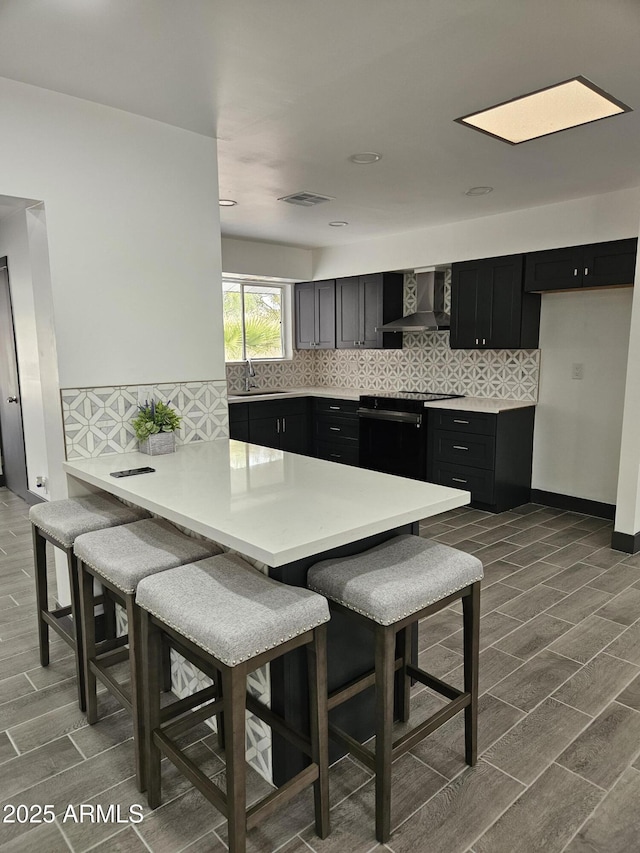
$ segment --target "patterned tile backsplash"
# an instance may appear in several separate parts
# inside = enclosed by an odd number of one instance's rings
[[[255,362],[257,387],[329,386],[370,390],[374,392],[432,390],[478,397],[489,397],[537,402],[540,359],[540,350],[451,350],[449,346],[449,331],[435,332],[404,333],[403,350],[342,350],[296,351],[292,360],[285,362]],[[244,381],[244,366],[240,364],[227,364],[227,377],[230,392],[242,390]],[[415,274],[405,274],[404,293],[405,313],[414,310],[416,297]]]
[[[62,389],[61,395],[67,458],[74,459],[134,451],[138,444],[131,422],[137,413],[138,386]],[[170,402],[183,418],[181,428],[177,433],[177,443],[182,444],[228,437],[228,411],[226,395],[226,382],[222,380],[147,385],[149,397]]]

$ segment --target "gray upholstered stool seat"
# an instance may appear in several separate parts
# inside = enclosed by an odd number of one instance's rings
[[[82,534],[130,523],[149,517],[149,513],[142,509],[128,506],[110,495],[105,493],[38,504],[30,508],[29,517],[33,524],[57,540],[65,547],[72,546],[76,538]]]
[[[325,598],[302,588],[285,585],[272,580],[236,555],[224,554],[142,579],[137,587],[136,603],[228,666],[234,666],[306,632],[329,620],[329,609]]]
[[[311,567],[307,576],[307,586],[329,598],[332,610],[355,621],[373,634],[373,669],[331,693],[329,704],[333,711],[373,684],[375,688],[375,732],[375,745],[372,751],[332,719],[329,723],[329,734],[375,774],[375,816],[377,841],[385,844],[391,836],[391,763],[462,710],[465,717],[465,759],[470,766],[477,762],[477,734],[480,592],[483,567],[477,558],[459,550],[413,535],[400,535],[357,555],[322,561]],[[413,663],[418,621],[460,600],[463,612],[463,691],[446,683]],[[393,740],[394,718],[406,723],[410,720],[411,683],[417,681],[450,700],[433,714]]]
[[[195,539],[185,535],[167,521],[156,517],[129,524],[82,535],[75,540],[74,553],[86,566],[90,567],[124,593],[129,594],[135,593],[138,583],[147,576],[188,563],[203,559],[221,551],[220,547],[206,540]]]
[[[50,661],[49,630],[54,629],[73,650],[75,655],[78,686],[79,708],[85,710],[85,693],[83,660],[84,652],[80,629],[80,614],[78,576],[76,561],[72,550],[75,539],[81,534],[149,518],[149,514],[141,509],[128,506],[105,492],[82,497],[40,503],[30,508],[29,517],[32,524],[40,658],[41,665],[47,667]],[[46,551],[46,542],[66,553],[69,581],[70,604],[62,607],[49,605]],[[97,602],[102,604],[104,613],[101,619],[101,633],[115,635],[115,605],[104,593]]]
[[[145,790],[143,745],[142,698],[142,679],[138,676],[141,666],[141,652],[139,636],[141,612],[135,605],[135,591],[140,581],[149,576],[220,553],[220,547],[212,542],[189,537],[164,519],[150,518],[130,524],[79,535],[74,542],[74,552],[78,560],[82,637],[84,648],[84,672],[87,718],[90,726],[98,721],[97,694],[97,678],[133,717],[137,783],[141,791]],[[107,648],[97,642],[92,602],[94,579],[98,580],[111,596],[125,608],[127,619],[127,635],[119,638]],[[130,687],[120,683],[108,669],[124,659],[129,661]],[[163,662],[163,674],[167,691],[171,686],[170,660],[167,653]]]
[[[274,581],[237,555],[224,554],[141,579],[137,587],[136,610],[141,614],[144,726],[147,799],[152,810],[161,804],[163,753],[227,819],[229,853],[247,853],[246,832],[305,788],[313,784],[316,832],[323,839],[329,831],[328,750],[328,708],[326,662],[326,625],[330,617],[327,599],[311,591]],[[260,718],[292,746],[291,760],[303,768],[257,803],[247,808],[246,754],[246,710]],[[247,674],[282,656],[305,649],[308,657],[308,730],[303,729],[304,697],[296,697],[294,710],[268,708],[247,690]],[[172,705],[161,706],[161,649],[167,642],[214,682]],[[222,787],[209,778],[184,750],[186,730],[216,715],[219,742],[225,753],[225,782]]]
[[[412,535],[401,535],[358,555],[318,562],[308,571],[307,584],[309,588],[382,625],[390,625],[483,578],[483,565],[476,557],[439,543]]]

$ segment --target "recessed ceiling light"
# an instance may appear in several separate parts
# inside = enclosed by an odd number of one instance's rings
[[[480,196],[488,194],[493,191],[493,187],[487,186],[476,186],[468,189],[464,194],[468,196]]]
[[[219,206],[226,207],[230,207],[238,205],[236,200],[229,199],[225,199],[221,198],[220,200],[219,198]]]
[[[382,155],[375,152],[364,152],[362,153],[357,153],[353,154],[348,158],[353,164],[364,165],[376,163],[381,159]]]
[[[332,221],[328,223],[329,226],[334,227],[340,227],[347,226],[349,223],[346,221]]]
[[[502,103],[455,120],[460,123],[513,145],[616,115],[631,111],[630,107],[614,98],[582,76],[574,78]]]

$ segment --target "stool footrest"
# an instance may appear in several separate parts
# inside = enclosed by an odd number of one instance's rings
[[[407,675],[429,688],[450,699],[455,700],[464,695],[464,691],[461,691],[432,675],[410,664],[406,667]]]
[[[347,746],[349,752],[352,754],[374,773],[376,768],[374,754],[370,751],[362,744],[343,730],[330,722],[328,728],[330,737],[335,740]]]
[[[422,740],[466,707],[471,704],[471,693],[463,693],[440,710],[412,729],[393,743],[392,752],[392,761],[411,749]]]
[[[261,820],[267,817],[277,810],[281,805],[287,802],[319,778],[319,770],[317,764],[312,764],[247,810],[247,829],[250,830],[259,824]]]
[[[210,718],[223,711],[222,700],[215,701],[217,696],[217,687],[212,685],[184,698],[161,709],[160,715],[162,731],[170,737],[174,738],[182,734],[198,723]],[[202,705],[194,709],[193,705]]]
[[[76,635],[74,622],[68,614],[72,609],[69,607],[59,609],[68,612],[62,613],[59,611],[40,611],[40,618],[56,632],[67,643],[75,648],[76,644]]]
[[[161,750],[195,787],[222,813],[224,817],[228,817],[227,798],[225,793],[219,788],[183,753],[163,731],[156,729],[153,734],[154,740]]]
[[[104,651],[100,651],[95,657],[94,662],[102,667],[112,666],[127,660],[129,659],[129,652],[128,648],[123,648],[121,643],[118,647]]]
[[[279,716],[256,699],[251,694],[247,693],[246,700],[246,706],[248,710],[268,725],[275,731],[291,743],[296,748],[308,756],[312,758],[311,743],[310,739],[294,729]]]
[[[352,680],[342,687],[329,693],[328,700],[328,711],[332,710],[375,684],[375,668],[369,672]],[[402,668],[403,662],[401,658],[396,659],[394,667],[396,671]]]
[[[88,660],[89,667],[94,674],[108,689],[118,700],[129,713],[132,714],[132,702],[130,693],[124,689],[122,685],[105,670],[97,660]]]

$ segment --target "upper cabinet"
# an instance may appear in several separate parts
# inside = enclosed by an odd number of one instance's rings
[[[634,280],[637,244],[637,239],[633,238],[588,245],[528,253],[525,264],[525,292],[538,292],[584,288],[632,285]]]
[[[296,349],[334,349],[336,345],[336,333],[335,318],[336,304],[335,300],[336,286],[334,280],[299,283],[295,285],[295,331]]]
[[[523,273],[524,263],[522,254],[503,257],[484,259],[452,264],[451,318],[450,345],[452,349],[501,349],[534,348],[538,346],[539,332],[540,296],[523,293]]]
[[[403,275],[398,273],[381,273],[345,278],[336,280],[336,347],[361,349],[370,348],[402,348],[402,333],[385,333],[377,331],[377,327],[403,316]]]

